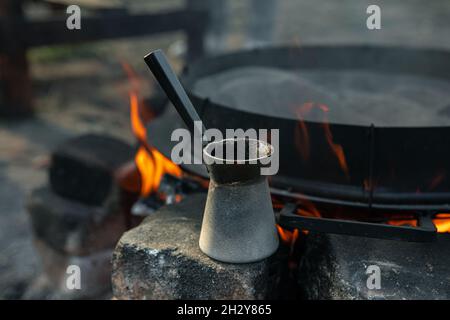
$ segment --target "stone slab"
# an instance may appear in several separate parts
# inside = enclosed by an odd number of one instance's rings
[[[39,240],[35,240],[34,244],[41,258],[42,264],[42,271],[28,288],[22,298],[27,299],[103,299],[111,296],[111,285],[110,281],[112,249],[103,250],[84,256],[75,256],[64,254],[55,250]],[[67,282],[72,283],[68,277],[74,276],[73,270],[67,268],[70,266],[75,266],[79,267],[80,287],[76,288],[67,285]]]
[[[419,243],[385,240],[339,235],[310,233],[304,245],[305,249],[300,264],[298,281],[306,298],[311,299],[403,299],[407,300],[424,299],[450,299],[450,276],[449,272],[450,238],[447,234],[439,235],[437,242]],[[379,267],[380,283],[378,290],[374,276],[376,272],[371,266]]]
[[[112,275],[113,293],[116,299],[262,299],[270,297],[273,292],[274,280],[276,272],[271,271],[271,258],[256,263],[242,264],[227,264],[213,260],[200,251],[198,243],[201,225],[201,220],[206,198],[206,194],[189,195],[189,197],[177,204],[164,207],[145,219],[139,226],[125,233],[120,240],[113,255],[113,270]]]
[[[107,201],[109,195],[113,193],[118,184],[116,180],[115,173],[120,167],[133,159],[135,152],[134,148],[122,141],[112,137],[104,135],[92,134],[85,134],[65,141],[61,144],[52,152],[51,161],[51,165],[49,169],[49,180],[53,191],[64,197],[91,205],[100,205]]]
[[[64,198],[54,193],[47,187],[41,187],[33,191],[29,196],[27,202],[27,206],[31,219],[32,226],[35,237],[49,246],[56,250],[66,254],[77,255],[85,255],[108,248],[113,249],[120,237],[127,228],[126,217],[119,204],[119,196],[111,197],[109,202],[101,206],[90,206]]]

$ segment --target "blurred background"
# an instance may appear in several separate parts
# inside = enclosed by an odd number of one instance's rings
[[[114,0],[107,1],[93,0],[47,0],[36,1],[0,0],[0,299],[22,298],[40,270],[39,258],[33,247],[33,234],[25,205],[27,193],[46,182],[51,151],[62,142],[81,133],[104,133],[121,139],[132,145],[135,141],[130,124],[129,89],[135,84],[130,78],[130,70],[139,83],[140,98],[144,99],[152,93],[155,84],[142,58],[152,49],[163,48],[178,71],[202,55],[215,55],[235,50],[277,45],[334,44],[378,44],[414,47],[450,49],[450,2],[445,0],[375,1],[347,0],[336,1],[284,0]],[[367,8],[371,3],[381,7],[381,30],[368,30],[366,26]],[[80,5],[81,13],[81,30],[66,30],[66,20],[70,16],[65,10],[72,4]]]

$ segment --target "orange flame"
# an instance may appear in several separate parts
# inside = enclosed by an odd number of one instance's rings
[[[390,220],[386,223],[393,226],[404,226],[417,227],[418,225],[418,223],[416,219],[411,219],[407,220]]]
[[[304,104],[295,110],[298,121],[298,125],[295,131],[295,140],[296,146],[302,157],[305,161],[309,161],[310,151],[310,145],[309,132],[304,120],[304,115],[310,112],[313,107],[313,103],[309,102]]]
[[[137,154],[136,152],[135,161],[136,165],[140,174],[141,180],[141,188],[140,195],[147,195],[154,191],[153,183],[152,179],[146,177],[154,177],[154,171],[153,173],[154,166],[152,158],[144,147],[139,147]]]
[[[436,227],[438,233],[449,233],[450,231],[450,213],[438,213],[440,214],[436,214],[432,220],[434,224]],[[415,219],[406,219],[404,220],[390,220],[387,222],[389,225],[402,226],[406,226],[417,227],[419,222]]]
[[[310,156],[310,141],[309,132],[304,119],[304,116],[310,112],[315,107],[316,107],[323,112],[323,120],[322,125],[325,135],[326,140],[331,150],[335,155],[338,160],[339,165],[348,179],[349,175],[349,171],[344,151],[342,146],[334,142],[327,115],[329,109],[326,105],[320,104],[315,105],[313,102],[307,102],[295,110],[298,120],[298,125],[295,132],[295,143],[302,157],[306,161],[308,161]]]
[[[317,208],[314,204],[314,203],[308,200],[304,199],[302,199],[300,203],[301,203],[301,208],[297,209],[297,214],[308,217],[321,217],[320,211]]]
[[[141,144],[135,158],[135,162],[141,176],[141,195],[147,195],[158,190],[162,177],[166,174],[170,174],[179,177],[182,175],[182,171],[178,166],[168,159],[157,150],[149,145],[147,142],[147,131],[139,115],[139,106],[137,96],[135,93],[130,93],[130,116],[133,133]]]
[[[291,248],[291,250],[294,246],[299,236],[299,231],[298,229],[294,229],[293,231],[286,230],[277,224],[276,226],[281,240],[284,244],[289,245]]]
[[[449,233],[450,231],[450,214],[448,213],[441,213],[434,216],[433,222],[435,225],[439,233]]]
[[[158,190],[162,177],[166,174],[170,174],[177,177],[181,177],[182,171],[177,165],[163,155],[157,150],[149,145],[147,141],[147,130],[140,114],[140,106],[138,97],[138,93],[140,89],[140,85],[139,78],[128,64],[122,63],[123,67],[129,78],[132,88],[129,93],[130,107],[130,117],[132,130],[134,134],[141,146],[139,148],[135,156],[135,162],[141,177],[141,187],[140,193],[144,196],[148,195]]]
[[[291,254],[293,251],[296,243],[299,237],[300,233],[307,235],[309,231],[305,230],[293,229],[295,230],[291,231],[284,229],[278,224],[276,226],[281,240],[284,244],[290,246]],[[315,217],[320,217],[321,215],[319,211],[313,203],[305,199],[301,201],[302,208],[297,210],[297,214],[304,216]],[[280,209],[284,206],[283,203],[275,198],[272,198],[272,202],[274,207]]]
[[[338,160],[340,166],[343,171],[348,178],[349,176],[349,172],[347,163],[343,148],[341,145],[334,143],[333,137],[327,116],[329,109],[327,106],[323,105],[319,105],[320,109],[324,112],[325,121],[322,124],[325,134],[326,139],[331,149],[336,156]]]
[[[130,114],[132,129],[133,133],[138,140],[142,145],[147,145],[147,132],[145,126],[141,120],[139,113],[139,106],[137,94],[134,92],[130,92]]]

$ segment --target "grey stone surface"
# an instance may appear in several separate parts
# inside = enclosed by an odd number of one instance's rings
[[[33,230],[35,237],[42,241],[52,248],[65,254],[78,255],[86,255],[104,249],[113,248],[122,234],[126,229],[126,217],[119,204],[119,196],[110,197],[109,202],[101,206],[89,206],[63,198],[55,194],[47,187],[42,187],[33,191],[28,198],[27,206],[31,219]]]
[[[436,242],[426,243],[416,243],[384,240],[338,235],[325,235],[310,233],[305,243],[305,251],[300,262],[298,282],[303,289],[305,297],[309,299],[403,299],[407,300],[422,299],[450,299],[450,277],[448,273],[450,250],[450,237],[441,234]],[[367,268],[374,265],[380,267],[380,289],[368,289],[367,282],[370,275],[366,273]]]
[[[120,299],[260,299],[270,297],[273,283],[270,276],[270,258],[260,262],[247,264],[228,264],[215,261],[201,252],[198,245],[201,223],[201,219],[206,198],[204,194],[197,194],[190,197],[178,204],[164,207],[144,220],[141,225],[125,233],[120,240],[113,255],[113,264],[112,281],[114,297]]]
[[[63,142],[52,152],[51,163],[49,170],[49,181],[53,191],[58,194],[69,199],[75,200],[92,205],[99,205],[103,204],[118,186],[118,182],[115,177],[115,173],[120,167],[128,162],[132,162],[134,157],[135,151],[130,145],[120,140],[110,136],[102,134],[84,134]]]
[[[111,293],[111,281],[110,283],[112,249],[106,249],[84,256],[76,256],[64,254],[50,247],[41,241],[36,240],[34,244],[41,258],[43,268],[41,273],[35,278],[33,282],[27,289],[22,298],[25,299],[92,299],[107,298]],[[67,268],[72,265],[78,266],[80,273],[80,289],[68,288],[67,282],[73,274],[69,272]]]

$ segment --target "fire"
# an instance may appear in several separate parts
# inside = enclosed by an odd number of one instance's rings
[[[339,166],[348,179],[349,175],[349,171],[343,147],[339,144],[335,143],[330,127],[327,115],[329,109],[326,105],[320,104],[315,104],[311,102],[307,102],[295,110],[298,120],[298,125],[295,132],[295,142],[300,154],[305,161],[308,161],[310,156],[310,138],[308,129],[304,120],[304,116],[309,113],[315,107],[319,109],[323,114],[323,118],[322,125],[326,140],[331,150],[337,158]]]
[[[286,230],[277,224],[276,226],[281,240],[285,245],[289,245],[291,249],[292,251],[294,247],[299,236],[299,231],[298,229],[294,229],[293,231]]]
[[[142,121],[139,114],[139,108],[138,97],[136,93],[134,92],[130,92],[130,114],[132,129],[133,133],[138,140],[142,145],[146,145],[147,143],[147,134],[145,126]]]
[[[147,130],[141,116],[138,94],[140,87],[139,79],[138,78],[129,65],[124,63],[123,67],[129,78],[133,89],[129,92],[130,110],[130,117],[132,130],[140,145],[140,146],[135,156],[135,163],[139,172],[141,183],[140,194],[144,196],[148,195],[158,190],[162,177],[166,174],[170,174],[177,177],[181,177],[182,171],[177,165],[163,155],[157,150],[148,144],[147,139]]]
[[[304,115],[310,112],[313,107],[313,103],[309,102],[304,104],[295,110],[298,121],[298,125],[295,132],[295,140],[296,146],[300,154],[305,161],[305,162],[309,160],[310,152],[310,145],[309,132],[304,120]]]
[[[139,105],[137,95],[133,91],[130,95],[130,116],[133,133],[141,144],[135,157],[135,162],[141,177],[141,195],[145,196],[158,190],[162,177],[166,174],[170,174],[180,178],[182,174],[181,169],[175,164],[164,156],[159,151],[152,147],[147,142],[147,131],[139,115]]]
[[[338,160],[340,167],[347,177],[349,177],[349,172],[343,148],[341,145],[334,143],[333,138],[333,136],[330,129],[329,123],[323,123],[323,126],[325,133],[326,138],[329,145],[331,149],[336,156]]]
[[[438,233],[449,233],[450,231],[450,213],[438,213],[440,214],[436,214],[432,220],[434,224],[436,227]],[[417,227],[419,222],[415,219],[405,219],[403,220],[390,220],[387,222],[389,225],[400,226],[406,226]]]
[[[435,225],[439,233],[446,233],[450,232],[450,214],[448,213],[441,213],[434,216],[433,222]]]
[[[319,107],[324,113],[324,120],[322,124],[325,134],[326,139],[331,149],[336,156],[338,160],[340,167],[347,177],[348,179],[349,175],[349,171],[346,159],[343,148],[341,145],[334,143],[333,135],[332,134],[329,123],[327,115],[328,111],[329,113],[329,109],[327,106],[323,105],[319,105]]]
[[[312,201],[311,203],[311,201],[304,199],[302,199],[301,202],[301,207],[297,210],[297,214],[308,217],[321,217],[321,215],[319,211]]]
[[[303,230],[295,229],[291,231],[284,229],[281,226],[277,225],[277,229],[281,240],[284,244],[289,245],[292,251],[298,239],[300,232],[306,235],[308,232],[307,230]],[[312,217],[322,217],[319,211],[313,203],[305,199],[300,202],[301,208],[297,209],[296,213],[303,216]],[[284,206],[283,202],[282,202],[277,199],[273,197],[272,202],[274,208],[280,209]]]
[[[387,223],[387,224],[395,226],[404,226],[417,227],[418,225],[418,223],[416,219],[411,219],[407,220],[389,220]]]

